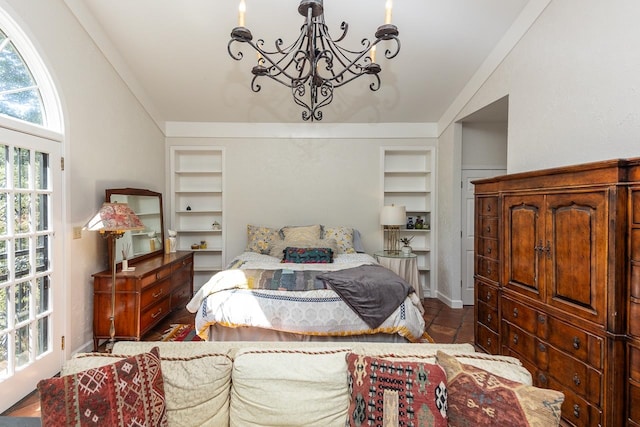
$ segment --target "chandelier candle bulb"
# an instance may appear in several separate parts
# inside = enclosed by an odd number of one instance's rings
[[[385,24],[389,24],[391,23],[392,11],[393,4],[392,0],[387,0],[385,6]]]
[[[376,57],[376,45],[375,45],[371,48],[370,53],[370,58],[372,63],[375,63]]]
[[[238,8],[238,26],[240,27],[244,27],[245,25],[245,19],[246,5],[245,0],[240,0],[240,2]]]

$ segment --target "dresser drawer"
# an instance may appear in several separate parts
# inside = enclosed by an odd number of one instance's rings
[[[170,298],[165,298],[157,304],[150,307],[141,314],[140,322],[141,336],[145,333],[168,313],[170,312]]]
[[[492,259],[497,260],[498,256],[498,242],[496,239],[479,237],[478,240],[478,251],[477,255]]]
[[[485,326],[478,323],[476,326],[476,344],[486,351],[487,353],[494,354],[499,354],[499,346],[500,348],[499,338],[498,334],[492,331]]]
[[[479,200],[480,210],[479,214],[483,216],[498,216],[498,197],[480,197]]]
[[[503,347],[508,348],[522,357],[533,363],[536,361],[536,340],[535,336],[527,332],[508,322],[504,321],[503,320],[501,334]]]
[[[168,296],[171,292],[171,283],[170,279],[165,279],[144,290],[141,295],[141,310],[145,310],[145,308]]]
[[[602,412],[600,408],[590,403],[570,390],[554,380],[553,378],[549,378],[547,383],[548,385],[544,387],[560,391],[564,393],[565,398],[561,408],[563,421],[567,422],[571,425],[579,427],[595,427],[602,426]]]
[[[191,291],[189,286],[183,286],[173,291],[171,295],[171,309],[182,308],[188,303],[192,296]]]
[[[480,301],[479,301],[477,305],[478,315],[477,321],[483,324],[493,331],[498,332],[499,328],[499,320],[497,310]]]
[[[502,298],[502,315],[504,319],[530,333],[536,334],[538,327],[538,316],[536,311],[529,307],[514,301],[507,298]]]
[[[477,291],[477,300],[483,302],[487,305],[497,311],[498,303],[498,291],[496,287],[492,286],[480,281],[476,280],[475,284]]]
[[[499,275],[498,267],[499,265],[497,261],[493,259],[485,258],[481,257],[477,257],[477,274],[490,280],[496,282],[498,281]]]
[[[189,285],[191,282],[191,271],[192,273],[191,265],[187,265],[177,270],[173,273],[172,280],[172,287],[177,288],[183,286],[191,287]]]
[[[564,322],[551,317],[547,317],[548,327],[546,328],[547,334],[544,338],[552,345],[570,355],[598,369],[602,368],[603,355],[602,342],[602,338],[589,334],[582,330]]]
[[[171,274],[171,266],[169,265],[162,268],[145,276],[141,280],[141,284],[142,288],[143,288],[157,281],[170,276]]]
[[[497,238],[498,234],[498,217],[480,217],[480,229],[476,232],[478,232],[478,236],[482,237],[491,238]]]
[[[601,406],[602,376],[600,372],[558,350],[548,345],[545,350],[548,352],[548,372],[557,382],[570,389],[592,403]],[[541,346],[539,346],[537,351],[541,351]]]

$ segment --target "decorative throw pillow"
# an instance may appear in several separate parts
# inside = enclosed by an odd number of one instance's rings
[[[154,347],[149,353],[144,353],[129,357],[112,364],[66,376],[41,380],[37,387],[40,395],[42,426],[81,425],[128,426],[133,425],[167,426],[166,408],[163,382],[158,347]]]
[[[300,241],[288,241],[282,240],[274,242],[271,247],[269,254],[272,256],[277,257],[282,259],[284,255],[284,251],[287,247],[308,248],[326,248],[331,249],[334,256],[338,250],[336,241],[333,239],[314,239],[316,240]]]
[[[338,253],[345,253],[350,254],[357,253],[353,245],[353,229],[348,227],[343,227],[339,226],[337,227],[324,227],[324,234],[323,238],[328,239],[335,239],[338,245]]]
[[[322,230],[320,224],[305,226],[288,226],[281,229],[283,237],[285,241],[296,241],[301,242],[315,240],[320,239]]]
[[[273,228],[250,225],[247,225],[247,232],[248,244],[246,250],[248,252],[254,252],[262,254],[269,254],[271,246],[274,242],[281,240],[279,234],[278,230]]]
[[[328,248],[305,248],[287,247],[284,251],[283,263],[329,263],[333,262],[333,251]]]
[[[564,400],[564,394],[558,391],[529,386],[500,377],[487,371],[470,365],[462,364],[454,357],[438,350],[435,361],[446,371],[448,382],[448,403],[449,425],[453,427],[475,425],[534,426],[558,426],[561,414],[561,406]]]
[[[372,425],[389,426],[408,425],[447,426],[447,380],[444,369],[434,364],[371,357],[348,352],[346,357],[347,363],[350,400],[347,426],[367,426]]]

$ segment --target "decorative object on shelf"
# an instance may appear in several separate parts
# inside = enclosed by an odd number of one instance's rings
[[[121,238],[126,231],[143,230],[145,227],[141,220],[131,209],[126,203],[111,203],[105,202],[100,209],[83,228],[92,231],[98,231],[106,239],[111,241],[109,246],[112,250],[111,263],[112,273],[111,296],[110,334],[110,338],[106,347],[109,352],[115,343],[115,307],[116,285],[116,249],[115,240]]]
[[[424,220],[420,217],[422,216],[417,216],[417,218],[415,224],[415,229],[423,229],[424,227]]]
[[[196,243],[195,243],[191,245],[191,249],[193,250],[200,249],[200,244]]]
[[[383,226],[386,232],[386,245],[385,250],[391,251],[397,253],[398,251],[398,235],[400,226],[405,224],[406,212],[405,206],[398,206],[392,205],[390,206],[384,206],[380,215],[380,222]]]
[[[169,253],[175,253],[177,250],[177,232],[178,231],[169,229],[168,232],[169,237],[168,240]]]
[[[186,207],[186,211],[191,211],[192,210],[190,206],[189,205]]]
[[[404,255],[408,255],[412,253],[412,249],[410,245],[409,245],[411,241],[412,241],[414,236],[409,236],[411,237],[403,237],[399,239],[401,243],[403,243],[401,250],[403,254]]]
[[[408,217],[407,223],[406,224],[406,228],[409,229],[414,229],[414,226],[413,217]]]
[[[203,240],[201,241],[200,242],[199,248],[202,249],[206,249],[207,247],[207,242]]]
[[[257,82],[258,77],[267,77],[291,89],[295,103],[303,108],[302,119],[306,121],[322,120],[323,115],[320,109],[333,102],[333,90],[364,75],[373,76],[374,80],[368,87],[373,91],[380,89],[380,65],[375,62],[376,45],[382,41],[393,40],[395,44],[392,49],[387,48],[384,53],[385,59],[392,59],[400,52],[400,44],[397,27],[391,23],[392,0],[387,0],[386,6],[385,23],[377,28],[373,42],[365,38],[361,40],[362,50],[351,50],[337,45],[347,36],[348,24],[343,21],[341,25],[342,34],[337,38],[331,37],[324,19],[323,0],[301,0],[297,10],[305,19],[298,39],[287,47],[280,38],[275,41],[275,50],[265,50],[263,38],[253,42],[252,32],[244,26],[245,2],[241,0],[238,26],[231,31],[231,39],[228,44],[228,53],[234,60],[241,60],[244,56],[242,52],[233,53],[231,49],[233,42],[246,43],[257,52],[257,64],[252,69],[251,89],[258,93],[262,87]]]
[[[221,229],[221,225],[218,221],[214,221],[212,225],[212,230],[216,231],[220,231]]]

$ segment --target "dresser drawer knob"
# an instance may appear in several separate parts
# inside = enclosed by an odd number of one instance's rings
[[[579,405],[578,404],[574,404],[573,409],[573,414],[575,418],[579,418],[581,410]]]
[[[580,378],[579,378],[577,373],[575,373],[573,377],[573,381],[576,386],[578,386],[582,383],[581,382]]]
[[[152,294],[152,297],[155,298],[156,298],[163,294],[163,289],[160,289],[160,290]]]
[[[581,340],[577,337],[573,337],[573,346],[576,350],[580,348],[581,344]]]
[[[540,373],[538,376],[538,379],[541,385],[546,385],[547,383],[547,378],[544,374]]]
[[[514,308],[513,311],[513,317],[516,318],[517,318],[519,313],[518,308]]]
[[[152,314],[152,318],[154,319],[158,317],[162,312],[162,308],[159,308],[158,311]]]
[[[514,334],[512,339],[513,343],[517,345],[519,340],[519,338],[518,334]]]

